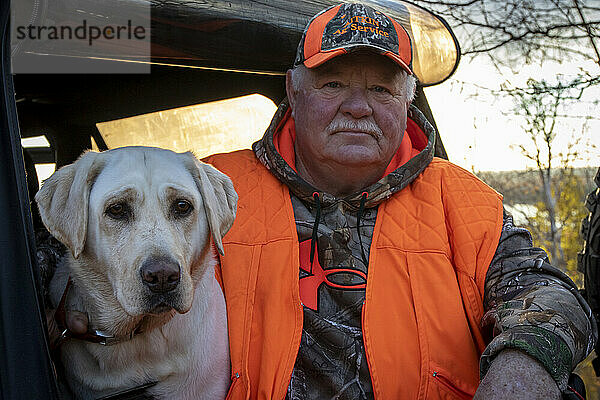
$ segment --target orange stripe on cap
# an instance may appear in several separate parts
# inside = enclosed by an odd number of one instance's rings
[[[410,68],[403,59],[396,54],[390,51],[387,51],[383,53],[382,54],[390,58],[395,62],[401,66],[409,75],[412,75],[413,73]]]
[[[347,52],[345,49],[334,49],[318,53],[311,57],[305,60],[304,65],[308,68],[314,68],[322,64],[331,59]]]
[[[318,16],[311,22],[305,35],[304,48],[304,52],[305,66],[307,60],[321,52],[322,38],[326,26],[336,15],[342,5],[342,4],[334,7]]]
[[[387,18],[392,21],[397,34],[399,47],[398,54],[399,57],[408,72],[412,74],[412,73],[409,67],[411,63],[412,57],[412,47],[410,38],[405,28],[392,18],[391,18],[386,15]]]

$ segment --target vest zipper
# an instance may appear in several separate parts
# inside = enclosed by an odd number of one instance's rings
[[[366,360],[372,387],[374,399],[378,398],[377,394],[378,390],[375,386],[373,379],[373,371],[370,359],[369,351],[366,338],[365,331],[365,319],[366,297],[366,289],[365,292],[365,299],[363,303],[361,315],[361,328],[362,332],[363,344],[365,351],[365,356]]]
[[[461,398],[466,399],[472,399],[473,395],[470,394],[455,386],[449,379],[442,375],[437,371],[433,371],[432,376],[439,382],[449,390]]]

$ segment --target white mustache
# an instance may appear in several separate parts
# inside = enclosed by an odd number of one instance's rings
[[[348,131],[363,132],[375,137],[376,138],[383,136],[383,133],[376,123],[370,120],[356,120],[334,119],[327,127],[325,131],[328,134],[332,134],[341,131]]]

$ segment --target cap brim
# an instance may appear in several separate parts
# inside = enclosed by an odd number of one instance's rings
[[[308,69],[317,67],[330,60],[340,55],[348,53],[348,50],[344,48],[336,49],[318,53],[308,58],[304,62],[304,64]],[[391,52],[383,52],[379,49],[371,46],[353,46],[352,50],[359,48],[365,48],[376,52],[382,55],[386,56],[396,63],[410,75],[414,74],[413,73],[407,64],[397,55]]]

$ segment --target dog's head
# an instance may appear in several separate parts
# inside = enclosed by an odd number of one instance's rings
[[[176,153],[158,148],[126,147],[101,153],[87,152],[74,163],[60,169],[45,182],[36,197],[42,220],[50,232],[70,249],[74,258],[72,275],[106,296],[113,296],[127,314],[134,316],[159,313],[172,309],[184,314],[191,307],[195,284],[207,269],[212,259],[211,236],[218,251],[223,254],[222,238],[233,224],[236,209],[237,197],[230,179],[209,165],[198,161],[191,153]]]

